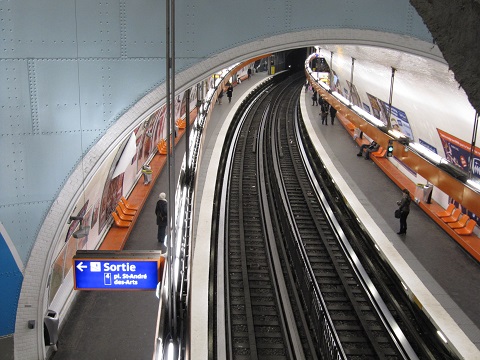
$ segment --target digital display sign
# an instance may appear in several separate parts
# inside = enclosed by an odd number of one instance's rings
[[[160,256],[160,252],[154,251],[132,251],[124,252],[120,251],[116,252],[106,251],[78,251],[73,259],[74,273],[74,288],[77,290],[155,290],[158,284],[161,280],[161,271],[163,267],[164,258]]]

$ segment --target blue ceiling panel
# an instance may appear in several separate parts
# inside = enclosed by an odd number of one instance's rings
[[[177,24],[181,24],[176,28],[176,52],[177,58],[188,57],[203,60],[207,57],[252,41],[284,32],[284,10],[286,6],[287,0],[277,1],[272,0],[246,4],[241,6],[235,3],[225,1],[221,2],[211,1],[199,3],[188,1],[177,2],[176,9]],[[256,24],[261,24],[262,32],[255,31]],[[212,19],[216,19],[214,23],[209,23]]]
[[[121,56],[121,15],[122,9],[118,6],[118,2],[111,1],[83,0],[76,2],[76,6],[78,33],[78,41],[79,45],[78,56],[84,58],[94,58],[117,57]]]
[[[95,78],[94,83],[89,83],[82,81],[80,90],[82,99],[82,123],[104,129],[106,129],[140,99],[151,91],[164,79],[159,77],[165,73],[165,63],[164,59],[150,59],[126,59],[112,60],[101,62],[85,62],[81,64],[82,76],[87,73],[88,78]],[[86,119],[83,113],[88,114],[92,111],[96,113],[102,110],[102,118]],[[101,92],[100,96],[94,97],[90,95],[90,90],[95,94]]]
[[[2,57],[9,58],[72,58],[77,56],[77,45],[75,39],[76,30],[75,7],[75,1],[71,0],[61,1],[37,0],[33,1],[0,1],[0,8],[2,15],[2,36],[5,41],[0,47],[2,51]]]
[[[3,67],[0,72],[0,102],[2,106],[0,106],[0,135],[24,134],[28,134],[32,132],[32,127],[28,73],[27,60],[22,61],[4,60]]]
[[[122,33],[122,56],[133,57],[158,57],[165,58],[165,2],[142,0],[125,3],[125,8],[121,15],[121,22],[119,27]],[[183,12],[176,15],[183,17]]]
[[[25,197],[24,201],[42,201],[51,198],[57,194],[75,167],[81,157],[82,150],[85,146],[78,131],[74,131],[67,133],[51,134],[47,136],[35,136],[27,140],[25,144],[26,153],[22,161],[25,174],[23,181],[25,188],[21,195]]]
[[[79,128],[80,115],[79,110],[79,101],[78,68],[76,60],[41,60],[35,62],[35,79],[36,89],[35,96],[31,101],[36,104],[38,112],[38,133],[45,134],[60,134],[65,132],[74,131]]]

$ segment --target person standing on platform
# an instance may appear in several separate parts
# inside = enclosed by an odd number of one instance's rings
[[[168,204],[166,198],[166,194],[162,192],[159,195],[159,199],[157,202],[155,210],[156,217],[156,221],[158,228],[157,239],[160,244],[165,245],[165,235],[166,229],[168,222]]]
[[[330,111],[331,121],[331,125],[334,125],[334,122],[337,111],[333,105],[331,106],[330,107]]]
[[[325,101],[321,96],[319,97],[318,98],[318,102],[319,106],[323,106],[323,105]]]
[[[252,74],[252,72],[251,68],[248,68],[247,72],[248,76],[248,79],[250,79]]]
[[[232,84],[229,83],[227,91],[228,102],[231,103],[231,99],[233,94],[233,88]]]
[[[321,106],[321,113],[320,113],[322,120],[322,126],[324,123],[327,127],[328,125],[328,121],[327,117],[328,117],[329,106],[328,102],[324,101],[323,102]]]
[[[407,228],[407,218],[409,214],[411,201],[410,194],[408,189],[405,188],[401,191],[403,192],[401,200],[397,201],[397,205],[399,206],[398,210],[400,210],[400,231],[396,234],[406,234]]]
[[[312,97],[312,102],[313,100],[312,106],[317,105],[318,107],[318,100],[317,96],[318,96],[316,91],[314,91]]]

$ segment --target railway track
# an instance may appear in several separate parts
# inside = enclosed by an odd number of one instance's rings
[[[384,285],[377,276],[373,281],[369,276],[375,272],[363,267],[355,250],[360,247],[362,258],[366,250],[361,245],[352,247],[349,240],[357,240],[358,225],[348,217],[347,211],[331,204],[338,203],[339,196],[327,185],[317,178],[318,171],[311,166],[303,143],[298,119],[299,95],[304,80],[290,76],[280,82],[267,85],[242,106],[243,111],[237,115],[236,126],[230,130],[230,141],[224,147],[224,171],[219,178],[217,234],[215,306],[216,322],[212,359],[399,359],[436,358],[434,354],[418,334],[418,324],[411,324],[412,315],[393,300],[384,301],[377,287],[384,292],[393,284]],[[370,259],[368,266],[375,266]]]

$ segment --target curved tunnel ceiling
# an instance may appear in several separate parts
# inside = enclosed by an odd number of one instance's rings
[[[9,95],[0,97],[0,133],[4,140],[0,144],[2,172],[0,176],[3,190],[0,196],[0,218],[18,248],[20,256],[26,262],[46,213],[66,186],[77,189],[91,170],[123,132],[127,131],[142,114],[164,98],[165,60],[165,10],[162,3],[151,0],[111,3],[92,0],[87,2],[55,2],[41,3],[30,1],[1,3],[4,37],[0,77],[1,92]],[[420,17],[406,0],[371,1],[304,1],[300,7],[295,1],[249,1],[232,11],[230,3],[204,2],[199,4],[183,1],[176,1],[176,85],[181,89],[192,85],[201,78],[234,62],[268,52],[323,43],[348,43],[387,46],[442,61],[442,57]],[[82,171],[75,170],[83,156]],[[70,197],[74,191],[66,189]]]

